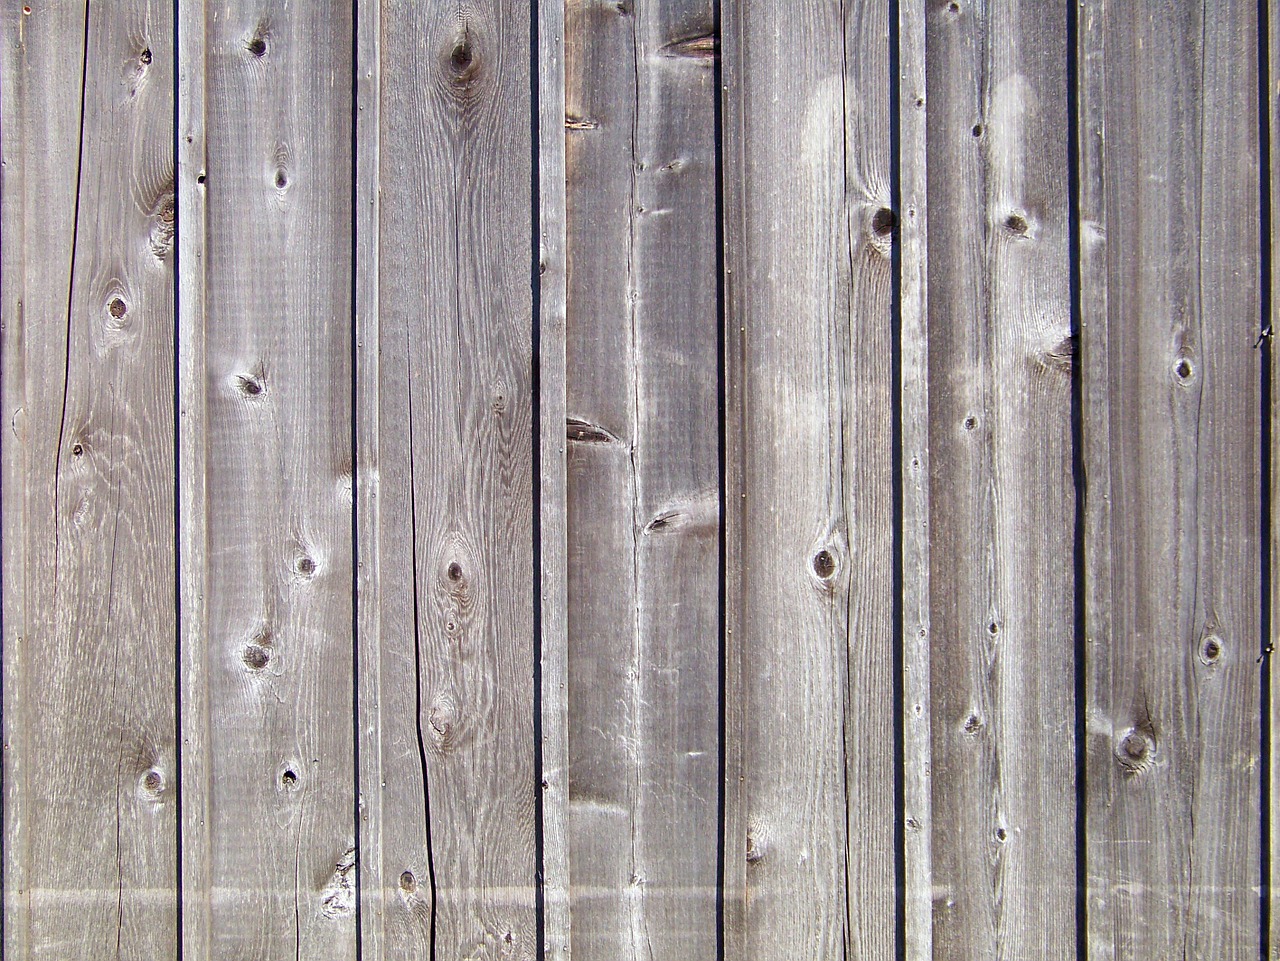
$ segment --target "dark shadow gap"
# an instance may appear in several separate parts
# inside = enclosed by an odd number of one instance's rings
[[[1078,12],[1075,0],[1066,0],[1068,207],[1068,229],[1070,332],[1072,347],[1070,415],[1072,455],[1072,475],[1075,499],[1073,539],[1074,745],[1075,804],[1076,811],[1074,864],[1076,957],[1081,961],[1088,961],[1087,874],[1087,767],[1086,712],[1087,705],[1086,620],[1087,575],[1086,556],[1086,517],[1087,485],[1084,444],[1079,166],[1080,162],[1078,30]]]
[[[533,635],[533,728],[535,880],[535,929],[537,959],[544,961],[546,953],[545,934],[544,760],[543,754],[542,683],[543,620],[542,597],[541,396],[541,218],[540,65],[539,1],[530,0],[530,151],[531,155],[530,178],[531,389],[532,497]]]
[[[360,55],[360,36],[359,3],[353,3],[351,30],[352,53],[350,152],[351,172],[350,203],[350,247],[351,251],[350,304],[351,479],[351,500],[352,666],[352,716],[354,777],[353,812],[354,880],[355,889],[354,908],[356,934],[355,957],[359,961],[363,958],[362,876],[360,816],[361,781],[360,728],[360,698],[359,619],[360,581],[359,525],[360,503],[359,465],[358,328],[358,281],[359,267],[358,194],[357,185],[360,177],[358,139]]]
[[[712,0],[712,30],[717,52],[712,61],[713,87],[713,147],[715,223],[717,426],[718,460],[717,542],[718,558],[717,587],[718,665],[718,756],[716,914],[716,960],[725,960],[726,791],[727,759],[726,745],[727,651],[726,521],[727,451],[726,301],[724,240],[725,234],[723,139],[723,50],[721,0]]]
[[[902,272],[902,224],[900,22],[899,0],[888,0],[889,36],[888,65],[890,181],[890,207],[896,219],[891,238],[891,395],[892,475],[891,488],[892,510],[892,680],[894,766],[893,777],[894,818],[893,830],[895,894],[894,905],[895,959],[906,961],[906,911],[907,889],[905,835],[905,669],[904,484],[903,469]]]
[[[1259,564],[1261,672],[1260,677],[1260,782],[1259,917],[1260,959],[1270,958],[1271,781],[1271,711],[1270,654],[1272,650],[1271,544],[1272,540],[1271,500],[1272,467],[1271,448],[1271,378],[1272,353],[1271,296],[1271,143],[1269,91],[1271,87],[1269,48],[1269,9],[1267,0],[1259,0],[1257,7],[1258,105],[1259,117],[1260,297],[1259,338],[1261,371],[1260,410],[1260,531]]]

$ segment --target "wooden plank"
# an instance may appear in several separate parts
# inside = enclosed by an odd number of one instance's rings
[[[1267,19],[1259,24],[1260,31],[1265,27],[1266,63],[1259,63],[1260,120],[1266,124],[1260,148],[1269,154],[1262,159],[1268,164],[1269,180],[1259,185],[1270,190],[1262,202],[1269,203],[1268,216],[1260,225],[1262,295],[1259,324],[1272,332],[1263,351],[1270,375],[1270,395],[1264,394],[1262,402],[1270,407],[1269,518],[1269,543],[1263,544],[1270,556],[1270,594],[1269,623],[1263,625],[1268,634],[1261,639],[1268,649],[1262,656],[1261,681],[1264,696],[1263,716],[1271,723],[1263,735],[1269,742],[1269,783],[1263,783],[1268,818],[1266,860],[1267,901],[1263,905],[1268,920],[1268,961],[1280,961],[1280,804],[1276,800],[1280,793],[1280,695],[1275,685],[1275,643],[1280,634],[1280,577],[1280,542],[1276,537],[1276,505],[1280,503],[1280,455],[1280,400],[1274,386],[1280,382],[1280,356],[1273,334],[1279,325],[1276,309],[1280,287],[1280,252],[1276,227],[1280,222],[1280,154],[1277,134],[1280,130],[1280,0],[1271,0],[1258,10]]]
[[[1238,92],[1256,89],[1255,7],[1242,2],[1138,8],[1105,0],[1091,0],[1081,9],[1081,201],[1085,467],[1090,480],[1087,538],[1089,954],[1119,959],[1173,956],[1239,958],[1259,956],[1259,666],[1259,360],[1251,346],[1260,318],[1257,99]]]
[[[2,396],[4,628],[4,952],[14,958],[165,957],[175,953],[177,836],[174,652],[173,324],[174,200],[172,11],[146,2],[118,2],[103,8],[33,1],[8,7],[0,24],[3,164]]]
[[[283,3],[239,2],[200,14],[183,11],[181,46],[203,56],[184,68],[204,72],[202,101],[185,104],[183,129],[202,128],[204,157],[191,189],[205,194],[203,263],[184,268],[179,300],[201,306],[183,314],[183,400],[192,400],[198,441],[184,438],[184,467],[205,479],[183,486],[182,523],[195,525],[184,537],[183,569],[192,608],[183,610],[184,632],[184,799],[209,820],[188,833],[185,897],[191,924],[187,956],[348,958],[355,954],[352,669],[351,230],[351,8],[297,9]]]
[[[891,244],[896,216],[889,208],[888,25],[884,10],[872,4],[800,4],[789,9],[786,35],[778,33],[774,6],[750,1],[727,12],[724,27],[727,358],[727,562],[725,956],[767,958],[882,957],[892,949],[894,908],[893,763],[892,389]]]
[[[567,317],[567,250],[565,88],[565,4],[539,2],[537,44],[540,271],[537,288],[540,329],[538,341],[539,443],[538,477],[540,504],[541,621],[540,682],[541,709],[541,805],[543,897],[542,957],[548,961],[570,961],[572,940],[569,858],[568,574],[566,421],[567,415],[566,321]]]
[[[717,310],[714,37],[711,4],[705,0],[667,0],[661,3],[571,5],[565,10],[567,270],[567,439],[569,835],[573,953],[577,958],[709,958],[715,956],[719,778],[718,531]]]
[[[530,7],[521,0],[382,7],[376,330],[361,351],[380,351],[376,396],[361,395],[360,405],[377,403],[379,509],[376,529],[359,531],[362,554],[374,549],[381,610],[378,652],[361,669],[380,672],[380,728],[362,735],[361,758],[379,759],[381,874],[381,915],[362,919],[381,926],[381,957],[533,957],[536,953],[534,720],[532,446],[532,280]]]
[[[928,372],[930,491],[931,848],[934,956],[950,958],[1075,958],[1074,609],[1070,303],[1065,3],[1004,0],[984,4],[957,0],[928,6],[925,19],[929,231]]]

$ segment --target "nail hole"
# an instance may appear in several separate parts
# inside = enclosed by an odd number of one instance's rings
[[[22,11],[24,15],[30,15],[32,11],[31,6],[23,6]]]
[[[915,106],[918,108],[922,108],[925,104],[925,100],[921,97],[917,97],[915,100]]]
[[[969,416],[964,419],[962,426],[964,430],[969,431],[975,430],[977,426],[977,420],[974,416]]]
[[[206,176],[203,172],[196,177],[197,184],[202,185],[206,184]]]
[[[824,549],[818,552],[814,557],[812,562],[813,570],[818,577],[825,579],[830,577],[835,572],[835,558],[829,551]]]
[[[127,311],[127,307],[124,301],[120,297],[113,298],[108,306],[109,312],[113,318],[120,319],[124,317]]]
[[[456,562],[452,562],[448,565],[447,572],[448,578],[453,581],[459,581],[462,577],[463,572],[461,566]]]
[[[270,656],[267,650],[262,646],[255,644],[250,644],[246,648],[243,654],[243,662],[252,670],[258,671],[265,668],[269,662]]]
[[[261,58],[267,53],[267,45],[264,38],[260,36],[256,36],[248,42],[246,46],[249,53],[256,58]]]
[[[977,138],[982,136],[984,130],[983,125],[979,123],[973,126],[971,132],[973,137]]]
[[[882,207],[876,211],[872,218],[871,227],[878,236],[885,237],[891,235],[898,223],[897,218],[893,210],[887,207]]]
[[[1190,379],[1193,373],[1193,366],[1187,358],[1181,358],[1175,365],[1174,370],[1175,376],[1182,381],[1186,381]]]
[[[71,452],[74,457],[79,457],[83,455],[83,446],[79,443],[77,443],[72,446]]]
[[[954,0],[948,4],[948,10],[952,13],[957,15],[960,11],[960,4]]]

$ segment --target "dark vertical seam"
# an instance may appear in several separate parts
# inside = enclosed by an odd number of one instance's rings
[[[1067,155],[1069,290],[1070,333],[1072,348],[1070,414],[1074,500],[1073,547],[1073,649],[1075,824],[1074,864],[1076,957],[1081,961],[1088,961],[1087,876],[1087,806],[1086,695],[1086,598],[1088,589],[1086,559],[1086,484],[1084,446],[1080,221],[1080,191],[1078,20],[1076,0],[1066,0],[1067,50]]]
[[[902,331],[902,240],[900,21],[899,0],[888,0],[889,36],[888,62],[890,208],[896,214],[891,240],[891,351],[892,541],[891,549],[892,611],[893,793],[894,804],[893,831],[895,895],[894,906],[895,958],[899,961],[906,959],[905,755],[904,544],[903,412]]]
[[[545,855],[543,779],[544,775],[542,702],[543,602],[542,586],[541,407],[541,226],[540,57],[539,0],[530,0],[530,111],[531,123],[530,146],[530,277],[531,299],[530,339],[531,351],[531,459],[532,513],[533,668],[532,717],[533,730],[535,875],[534,879],[536,956],[541,961],[545,960]]]
[[[350,527],[351,545],[352,713],[354,782],[353,811],[353,857],[355,936],[355,958],[360,961],[363,956],[360,813],[361,809],[360,700],[359,618],[360,580],[359,523],[360,504],[358,366],[359,324],[358,289],[358,254],[359,250],[358,211],[359,152],[358,147],[359,119],[360,36],[359,3],[352,3],[351,46],[351,121],[350,138],[351,182],[349,199],[351,260],[350,281],[350,341],[351,363],[350,385],[351,509]]]
[[[423,810],[428,872],[431,897],[431,913],[429,925],[429,960],[435,961],[437,918],[439,908],[433,844],[427,757],[422,726],[422,674],[418,555],[417,546],[418,530],[416,518],[416,486],[413,449],[414,443],[412,404],[412,386],[413,382],[411,354],[412,346],[406,329],[406,356],[408,372],[406,395],[409,433],[408,444],[410,485],[409,494],[411,518],[411,559],[413,626],[415,675],[415,726],[423,789]]]
[[[1261,346],[1260,451],[1261,466],[1259,571],[1262,666],[1260,681],[1260,846],[1259,957],[1264,961],[1270,957],[1271,781],[1271,692],[1270,661],[1266,656],[1272,649],[1271,545],[1272,541],[1271,496],[1272,473],[1271,374],[1272,355],[1271,290],[1271,142],[1269,94],[1271,84],[1268,0],[1258,0],[1257,12],[1260,232],[1260,339]]]
[[[182,590],[181,405],[181,262],[181,204],[179,200],[183,184],[177,170],[181,135],[179,118],[181,62],[181,13],[178,0],[172,0],[173,24],[172,45],[173,55],[173,151],[175,174],[173,263],[174,273],[174,315],[172,361],[173,476],[174,626],[174,665],[173,672],[174,694],[176,844],[175,849],[176,882],[175,959],[182,961],[184,953],[184,879],[185,857],[183,842],[183,728],[182,667],[184,651],[182,641]]]
[[[713,88],[713,169],[715,214],[716,350],[717,485],[717,565],[718,711],[717,750],[718,758],[716,875],[715,907],[716,923],[716,961],[725,960],[726,783],[727,763],[726,743],[727,665],[726,513],[727,459],[726,293],[725,289],[723,131],[723,85],[721,0],[712,0],[712,30],[716,53],[712,60]]]

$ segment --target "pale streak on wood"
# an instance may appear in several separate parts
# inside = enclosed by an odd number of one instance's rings
[[[832,4],[796,3],[787,10],[787,30],[779,31],[777,7],[764,1],[730,5],[724,24],[726,243],[728,378],[727,600],[726,727],[727,744],[725,957],[829,959],[845,951],[850,906],[846,893],[847,775],[844,738],[848,698],[885,696],[884,717],[893,714],[888,692],[848,690],[850,558],[843,423],[851,415],[845,360],[850,333],[851,237],[844,168],[846,145],[845,41],[841,11]],[[881,811],[886,846],[892,845],[891,810]],[[882,648],[888,660],[892,633],[886,630]]]
[[[1034,957],[1047,960],[1075,958],[1075,841],[1073,648],[1073,490],[1070,403],[1070,307],[1065,0],[931,3],[926,14],[929,236],[928,383],[930,456],[931,820],[934,956],[951,958]]]
[[[355,264],[356,330],[355,357],[355,411],[356,421],[355,498],[357,541],[356,565],[358,758],[359,889],[361,956],[372,961],[385,959],[386,906],[404,893],[398,875],[386,873],[383,855],[383,709],[381,659],[381,476],[379,299],[380,295],[381,80],[382,4],[377,0],[360,0],[357,7],[356,70]]]
[[[3,457],[5,932],[6,957],[161,957],[175,953],[177,846],[174,655],[173,324],[173,33],[170,8],[129,1],[89,12],[84,3],[46,4],[31,0],[29,14],[10,4],[3,17],[3,252],[0,447]]]
[[[361,532],[360,543],[376,545],[381,624],[378,659],[361,670],[380,672],[380,777],[365,779],[380,791],[382,892],[403,878],[393,897],[382,893],[381,952],[386,958],[533,958],[537,955],[533,682],[533,566],[532,417],[530,8],[525,0],[488,0],[479,3],[385,4],[381,12],[378,282],[378,322],[363,350],[380,352],[376,396],[361,399],[378,405],[379,530]]]
[[[204,131],[203,152],[193,136],[188,161],[207,164],[204,215],[204,265],[183,273],[184,308],[182,394],[198,434],[184,441],[184,466],[205,476],[184,481],[182,518],[196,522],[183,537],[184,594],[196,606],[183,612],[187,692],[204,684],[208,692],[184,704],[184,733],[195,757],[184,800],[209,821],[192,830],[186,873],[191,957],[242,959],[265,957],[350,958],[355,954],[352,672],[351,464],[351,24],[349,7],[303,10],[281,3],[237,2],[213,11],[183,13],[195,56],[183,70],[204,72],[204,98],[189,105],[183,129]],[[249,905],[218,895],[224,889],[254,892]]]
[[[899,6],[899,90],[900,268],[901,457],[902,499],[903,719],[903,805],[905,958],[909,961],[931,961],[933,954],[932,923],[933,884],[932,859],[931,701],[930,532],[929,382],[927,220],[927,126],[925,26],[925,2],[920,0]]]
[[[542,821],[543,849],[544,957],[549,961],[569,961],[571,954],[568,781],[568,572],[566,457],[566,262],[567,258],[564,3],[538,3],[538,66],[540,226],[540,408],[541,584]]]
[[[716,218],[712,9],[707,0],[665,0],[659,3],[581,5],[566,10],[566,113],[595,124],[567,131],[567,412],[584,423],[571,432],[568,455],[569,841],[574,955],[587,960],[624,957],[674,959],[713,957],[717,940],[715,898],[687,896],[715,890],[717,866],[718,746],[718,486]],[[612,892],[604,897],[585,895],[592,887]]]
[[[1259,664],[1259,404],[1259,356],[1252,348],[1260,312],[1255,4],[1241,2],[1195,5],[1161,4],[1157,11],[1104,0],[1090,0],[1081,8],[1081,214],[1085,467],[1090,481],[1087,545],[1089,954],[1123,961],[1164,957],[1258,958],[1259,952]]]

